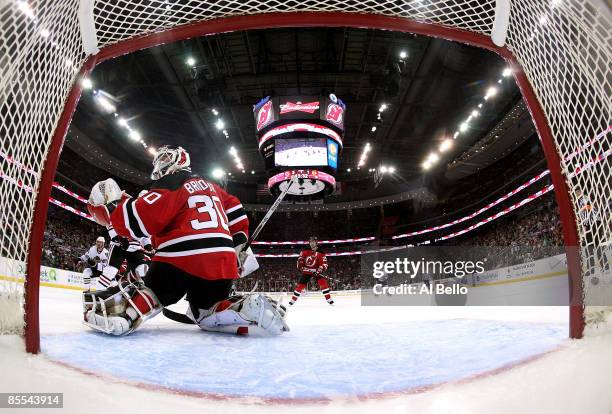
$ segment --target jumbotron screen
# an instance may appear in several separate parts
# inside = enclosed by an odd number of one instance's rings
[[[290,139],[275,139],[275,155],[274,153],[275,166],[288,167],[323,166],[328,166],[327,139],[323,138],[303,138],[299,139],[294,138]]]

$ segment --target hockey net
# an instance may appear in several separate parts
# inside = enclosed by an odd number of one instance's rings
[[[316,25],[312,13],[319,13],[337,25],[351,25],[351,17],[359,21],[359,27],[372,27],[367,19],[378,20],[376,27],[401,30],[403,21],[410,32],[410,21],[428,33],[458,40],[470,38],[473,45],[490,36],[497,23],[503,23],[502,11],[509,0],[275,0],[213,1],[191,0],[6,0],[0,2],[0,251],[0,331],[36,336],[28,349],[36,351],[37,317],[26,314],[28,325],[24,325],[24,309],[31,313],[37,312],[38,271],[43,227],[35,219],[46,214],[43,200],[47,198],[62,141],[79,93],[77,85],[84,64],[92,63],[91,56],[99,47],[101,54],[115,47],[115,54],[130,52],[128,47],[121,52],[117,45],[132,43],[131,50],[196,35],[196,28],[216,23],[220,31],[255,27],[246,23],[255,19],[264,27]],[[547,160],[558,159],[555,169],[565,184],[556,188],[557,196],[568,200],[564,224],[578,239],[566,238],[566,243],[580,246],[580,274],[574,276],[574,286],[580,296],[580,321],[576,321],[573,336],[580,336],[582,321],[597,324],[605,315],[610,297],[590,280],[600,271],[601,256],[612,241],[610,154],[612,134],[610,127],[611,95],[609,61],[612,54],[609,10],[598,0],[512,0],[505,49],[522,69],[541,111],[531,110],[535,120],[541,115],[546,127],[536,123],[541,136],[546,132],[552,135],[547,153]],[[171,39],[162,35],[174,29],[185,30]],[[380,18],[394,18],[393,25],[380,23]],[[232,26],[223,26],[223,21],[232,19]],[[279,17],[292,15],[292,21]],[[24,289],[28,282],[34,289]]]

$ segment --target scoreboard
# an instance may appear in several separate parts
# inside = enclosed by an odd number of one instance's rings
[[[298,184],[291,187],[287,194],[289,199],[305,200],[322,198],[335,190],[335,177],[342,148],[343,142],[346,105],[332,93],[326,97],[322,96],[266,97],[254,106],[253,110],[260,153],[264,159],[267,172],[269,176],[268,187],[272,194],[277,194],[285,188],[288,182],[294,175],[298,175]]]

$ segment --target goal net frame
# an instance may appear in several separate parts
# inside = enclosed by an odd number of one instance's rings
[[[578,221],[579,202],[572,192],[577,188],[588,187],[606,178],[592,177],[582,187],[568,178],[572,171],[568,167],[567,156],[588,143],[600,128],[594,121],[592,128],[579,132],[585,136],[582,140],[571,138],[572,145],[567,147],[563,130],[556,126],[553,133],[551,119],[557,117],[550,102],[550,83],[554,83],[555,69],[543,69],[540,74],[529,56],[536,50],[524,45],[528,33],[512,27],[517,24],[536,28],[543,24],[538,12],[552,6],[543,0],[487,0],[428,0],[421,2],[449,15],[442,18],[434,13],[430,16],[416,8],[405,12],[397,11],[397,1],[302,1],[282,0],[268,6],[265,2],[252,0],[241,2],[223,1],[221,5],[185,0],[179,3],[201,7],[200,15],[183,10],[176,21],[141,17],[152,3],[162,13],[168,2],[153,0],[149,2],[124,0],[47,0],[47,4],[37,3],[46,12],[38,19],[41,24],[53,20],[62,24],[69,21],[72,29],[70,38],[58,45],[68,59],[57,60],[50,66],[61,73],[63,64],[75,66],[68,84],[53,91],[60,105],[51,116],[49,133],[42,132],[43,141],[37,149],[41,158],[33,168],[32,197],[19,202],[29,214],[19,225],[27,227],[24,255],[25,273],[24,337],[27,352],[37,353],[40,349],[39,312],[39,295],[41,254],[46,223],[49,197],[65,137],[81,94],[81,79],[87,76],[96,65],[115,57],[157,45],[195,37],[235,31],[277,28],[342,27],[388,30],[442,38],[486,49],[501,56],[513,70],[513,74],[534,121],[550,171],[563,228],[564,243],[566,247],[571,298],[569,304],[570,322],[569,337],[580,338],[585,327],[582,272],[585,265],[579,249],[592,243]],[[556,21],[572,23],[588,31],[586,25],[598,7],[587,4],[579,7],[561,2],[554,12],[560,15],[549,21],[547,30],[557,30],[560,34],[566,28],[553,26]],[[10,125],[11,120],[8,114],[0,112],[0,128],[7,124],[1,132],[11,132],[11,138],[2,150],[13,150],[12,158],[24,164],[19,158],[28,142],[19,143],[19,124]],[[32,87],[54,87],[55,71],[40,75]],[[592,68],[572,62],[585,73],[578,73],[588,87],[597,81],[588,73]],[[0,62],[0,68],[17,73],[27,61]],[[0,80],[0,110],[8,93],[3,94],[12,78],[4,75]],[[595,29],[586,37],[591,41],[604,41],[597,50],[609,48],[600,34]],[[21,91],[12,93],[11,102],[19,103],[19,99],[30,99]],[[569,126],[582,127],[581,120],[568,120]],[[11,34],[3,30],[0,40],[10,39]],[[40,48],[32,43],[31,53],[41,53]],[[602,84],[596,92],[605,94],[607,85]],[[0,195],[5,196],[13,194],[5,188]],[[609,117],[605,107],[596,110]],[[11,201],[6,201],[0,207],[5,210]],[[0,23],[4,12],[0,7]]]

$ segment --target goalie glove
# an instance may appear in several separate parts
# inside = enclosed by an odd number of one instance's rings
[[[88,202],[87,207],[89,212],[97,223],[103,226],[110,226],[110,214],[114,209],[123,196],[123,192],[113,178],[106,179],[108,180],[98,182],[93,187]]]
[[[247,243],[243,243],[236,246],[235,245],[236,256],[237,254],[238,266],[240,268],[242,268],[248,256],[247,250],[243,250],[243,249],[246,244]]]
[[[240,278],[244,277],[252,273],[258,269],[259,265],[255,257],[253,252],[250,247],[244,251],[243,249],[246,243],[244,243],[235,247],[237,257],[239,274]]]

